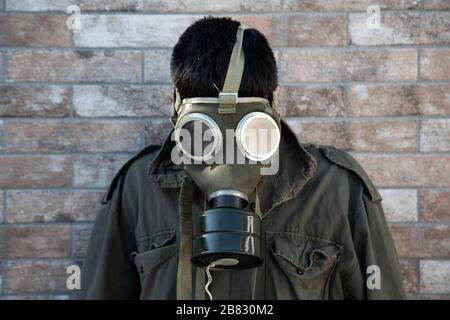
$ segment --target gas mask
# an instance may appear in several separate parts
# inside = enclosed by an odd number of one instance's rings
[[[192,216],[192,264],[204,268],[212,266],[219,270],[255,268],[262,263],[261,254],[261,220],[257,202],[256,209],[249,205],[249,197],[254,194],[262,175],[263,168],[269,166],[277,153],[281,137],[280,130],[280,118],[274,107],[267,99],[259,97],[237,97],[244,69],[245,60],[242,44],[244,30],[239,26],[230,60],[223,88],[217,97],[199,97],[182,99],[177,91],[172,122],[175,127],[172,138],[175,140],[178,154],[182,157],[185,165],[185,172],[202,192],[205,199],[205,211],[200,215]],[[194,192],[182,188],[180,198],[180,210],[191,214],[192,199]]]

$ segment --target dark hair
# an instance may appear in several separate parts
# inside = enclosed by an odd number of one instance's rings
[[[206,17],[197,21],[186,29],[179,39],[173,50],[171,60],[171,77],[182,98],[197,97],[216,97],[223,86],[232,50],[240,22],[227,18]],[[271,102],[273,98],[273,92],[278,85],[277,68],[273,52],[264,36],[257,29],[248,29],[244,30],[243,47],[245,54],[245,67],[238,96],[257,97],[265,97]]]

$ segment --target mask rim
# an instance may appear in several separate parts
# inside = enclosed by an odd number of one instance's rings
[[[276,153],[279,148],[279,146],[281,139],[281,134],[279,126],[276,122],[271,116],[264,112],[256,111],[257,112],[252,112],[244,116],[239,122],[236,129],[236,142],[239,149],[244,156],[253,161],[266,161],[272,157]],[[258,118],[263,118],[269,120],[275,128],[279,129],[276,130],[277,134],[275,146],[270,152],[266,153],[263,157],[255,156],[248,152],[245,147],[243,142],[242,135],[243,131],[251,118],[257,119]]]
[[[223,141],[222,133],[218,125],[212,118],[205,114],[197,112],[187,114],[177,121],[175,125],[174,132],[174,136],[176,144],[177,149],[190,159],[196,161],[207,161],[214,157],[214,152],[222,147]],[[180,138],[180,132],[183,126],[187,123],[196,120],[203,122],[201,123],[206,123],[209,129],[213,131],[213,136],[216,138],[212,149],[207,155],[197,156],[193,155],[185,150],[181,145]]]

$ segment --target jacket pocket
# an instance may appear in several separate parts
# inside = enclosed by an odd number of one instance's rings
[[[330,281],[341,251],[341,247],[332,241],[307,236],[299,233],[285,232],[274,232],[266,231],[266,240],[269,253],[267,256],[267,277],[266,289],[271,298],[279,299],[327,299],[329,290]]]
[[[176,289],[175,285],[177,261],[177,256],[176,231],[170,231],[156,234],[152,236],[139,239],[138,246],[140,252],[132,254],[132,258],[139,274],[141,287],[140,300],[155,299],[176,299]]]

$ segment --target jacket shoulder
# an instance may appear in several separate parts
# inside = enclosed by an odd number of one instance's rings
[[[355,174],[361,179],[370,196],[371,201],[376,202],[381,201],[382,197],[373,183],[365,171],[352,155],[351,157],[349,153],[331,146],[325,145],[320,145],[315,147],[317,152],[324,156],[327,160],[338,166]]]
[[[161,146],[157,145],[151,145],[146,147],[127,160],[123,166],[118,170],[114,176],[101,201],[102,204],[106,204],[111,198],[115,189],[117,188],[118,183],[120,179],[130,168],[134,163],[140,159],[157,153]]]

